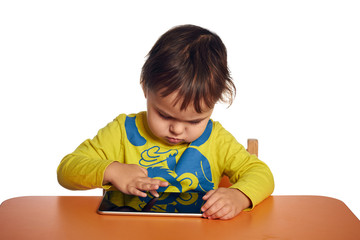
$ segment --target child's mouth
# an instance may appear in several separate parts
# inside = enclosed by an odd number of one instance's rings
[[[166,137],[166,139],[169,143],[173,144],[177,144],[183,141],[182,139],[173,138],[169,137]]]

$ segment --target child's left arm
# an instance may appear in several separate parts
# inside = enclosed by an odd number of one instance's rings
[[[224,159],[223,161],[219,160],[219,165],[225,175],[229,176],[230,180],[233,184],[230,188],[219,188],[208,192],[204,197],[205,203],[202,209],[204,217],[211,219],[229,219],[234,217],[240,213],[243,209],[251,209],[270,195],[274,189],[274,181],[273,176],[269,168],[265,163],[258,159],[256,155],[252,155],[240,144],[232,136],[229,141],[222,141],[222,144],[218,144],[221,148],[214,147],[216,151],[212,154],[217,155],[217,159]]]

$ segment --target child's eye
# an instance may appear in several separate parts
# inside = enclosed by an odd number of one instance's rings
[[[193,125],[199,124],[201,121],[190,121],[189,123]]]
[[[160,112],[158,113],[160,117],[166,120],[171,119],[171,117],[166,116],[162,114]]]

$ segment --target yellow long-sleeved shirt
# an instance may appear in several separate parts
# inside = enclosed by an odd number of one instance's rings
[[[237,188],[250,198],[253,207],[271,194],[274,188],[274,181],[273,176],[268,166],[254,155],[250,155],[236,139],[217,122],[210,120],[203,134],[192,143],[173,146],[168,146],[154,139],[147,125],[146,112],[128,115],[122,114],[102,129],[98,133],[92,140],[86,140],[72,153],[64,157],[57,170],[59,183],[65,188],[72,189],[111,188],[102,185],[104,173],[108,165],[114,161],[130,164],[136,164],[146,168],[150,177],[161,179],[169,182],[169,186],[158,190],[159,191],[185,192],[190,190],[199,191],[208,191],[217,188],[222,176],[227,175],[233,184],[230,188]]]

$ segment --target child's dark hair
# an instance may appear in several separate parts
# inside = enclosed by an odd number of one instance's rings
[[[171,29],[161,36],[150,51],[147,59],[142,69],[141,78],[141,83],[145,91],[149,90],[154,91],[161,91],[160,96],[165,97],[174,92],[178,91],[177,97],[174,104],[181,100],[181,110],[185,110],[192,101],[195,109],[200,114],[202,104],[212,109],[219,100],[231,104],[235,95],[236,89],[232,81],[227,65],[227,56],[226,47],[218,36],[210,31],[200,27],[192,25],[183,25]]]

